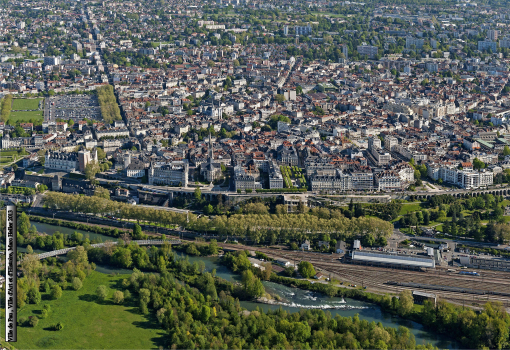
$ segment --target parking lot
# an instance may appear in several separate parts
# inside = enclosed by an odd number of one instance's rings
[[[97,98],[95,95],[79,95],[77,96],[58,96],[52,97],[46,100],[45,111],[45,120],[52,121],[58,118],[65,119],[71,119],[80,120],[85,118],[100,119],[101,115],[101,112]]]

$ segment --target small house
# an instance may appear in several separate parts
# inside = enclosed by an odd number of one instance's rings
[[[320,279],[324,277],[322,273],[320,272],[319,272],[313,277],[316,279]]]
[[[301,250],[309,250],[311,249],[310,242],[309,240],[305,240],[301,245]]]
[[[276,259],[275,262],[279,265],[285,267],[291,266],[291,263],[289,261],[282,259]]]

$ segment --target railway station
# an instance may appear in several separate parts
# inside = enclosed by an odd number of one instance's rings
[[[427,269],[435,269],[435,261],[433,258],[424,256],[412,256],[400,255],[382,252],[375,252],[361,251],[353,250],[351,256],[351,262],[354,263],[372,266],[389,267],[407,269],[418,269],[422,268]]]

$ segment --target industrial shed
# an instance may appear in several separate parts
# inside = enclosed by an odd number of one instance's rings
[[[435,263],[434,259],[425,256],[421,257],[410,256],[391,254],[380,252],[374,252],[352,251],[352,261],[356,263],[393,267],[410,268],[435,268]]]
[[[473,268],[486,269],[506,271],[510,271],[510,260],[502,258],[491,258],[493,259],[486,258],[482,258],[474,256],[460,256],[460,263],[465,266]]]

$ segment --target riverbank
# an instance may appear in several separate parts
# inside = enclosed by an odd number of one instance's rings
[[[459,348],[457,342],[437,333],[428,331],[424,325],[419,321],[403,318],[386,310],[381,306],[366,299],[356,299],[348,297],[336,296],[330,297],[319,291],[314,291],[271,281],[262,281],[266,292],[271,295],[271,299],[264,297],[248,301],[241,301],[239,305],[251,311],[261,309],[266,312],[270,310],[275,311],[281,308],[289,312],[298,312],[302,310],[322,310],[330,312],[333,316],[338,315],[345,317],[357,317],[372,322],[381,322],[384,326],[397,328],[401,326],[407,327],[415,336],[418,344],[429,343],[441,349],[454,349]],[[190,256],[180,250],[179,256],[188,259],[190,263],[202,261],[206,264],[206,271],[216,271],[216,276],[231,282],[238,283],[241,279],[240,275],[221,263],[221,257],[208,257]]]
[[[273,296],[274,304],[264,304],[252,301],[242,300],[239,305],[248,310],[253,311],[259,308],[269,311],[283,308],[289,312],[298,312],[302,309],[319,309],[344,317],[355,317],[359,314],[359,318],[371,322],[382,322],[385,327],[397,328],[401,326],[408,327],[417,339],[417,344],[430,343],[440,348],[456,348],[451,346],[448,340],[443,339],[431,332],[427,332],[422,325],[392,315],[377,305],[351,299],[347,299],[344,305],[340,297],[328,297],[321,293],[311,293],[305,290],[287,287],[285,285],[264,281],[264,286],[267,292]],[[235,284],[240,284],[240,275],[220,264],[218,257],[204,256],[191,256],[182,251],[177,251],[177,255],[190,262],[186,266],[192,265],[196,262],[201,262],[205,266],[205,270],[211,272],[215,270],[215,276]],[[113,266],[97,268],[97,272],[102,272],[106,274],[126,273],[129,271]],[[197,242],[197,246],[207,247],[210,245]],[[198,280],[187,280],[187,283],[195,284]],[[146,272],[152,274],[152,270]],[[219,282],[221,286],[225,282]]]

